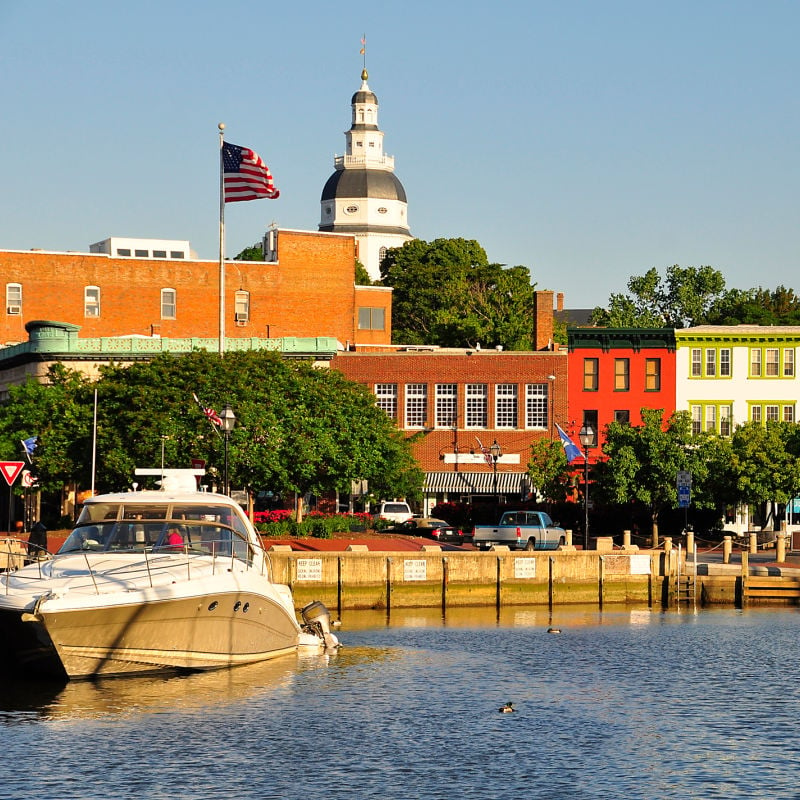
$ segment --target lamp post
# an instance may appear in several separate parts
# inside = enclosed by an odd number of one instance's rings
[[[236,422],[236,417],[230,404],[225,404],[220,414],[221,426],[224,436],[224,462],[223,485],[223,492],[226,496],[230,494],[228,466],[228,450],[230,434],[234,427]]]
[[[497,481],[497,462],[502,453],[501,447],[495,439],[492,446],[489,448],[492,460],[493,470],[493,491],[496,503],[499,503]]]
[[[585,514],[584,523],[584,550],[588,550],[589,510],[588,456],[588,450],[590,446],[594,444],[594,438],[595,432],[591,425],[585,421],[579,432],[579,438],[584,450],[584,510]]]

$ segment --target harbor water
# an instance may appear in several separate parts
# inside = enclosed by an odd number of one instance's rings
[[[5,680],[0,696],[3,761],[0,770],[0,797],[51,800],[199,798],[438,798],[569,798],[800,798],[797,672],[799,611],[790,609],[663,611],[644,608],[515,608],[505,609],[416,610],[346,613],[339,634],[344,644],[338,655],[280,659],[269,663],[213,673],[53,685]],[[497,713],[509,701],[516,713]]]

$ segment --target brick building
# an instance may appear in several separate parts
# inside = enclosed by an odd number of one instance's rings
[[[55,320],[80,326],[82,337],[138,336],[219,337],[219,262],[186,258],[181,249],[147,249],[148,256],[136,257],[136,248],[131,256],[118,252],[76,253],[33,251],[0,251],[0,284],[6,295],[0,318],[0,345],[26,342],[25,323],[34,320]],[[355,242],[351,235],[274,229],[269,232],[267,257],[263,262],[225,261],[226,336],[236,338],[332,337],[344,344],[386,345],[391,339],[391,288],[354,286]]]
[[[554,423],[567,417],[567,350],[555,348],[552,341],[553,292],[538,292],[534,322],[537,351],[513,352],[483,348],[459,349],[413,346],[399,347],[383,352],[339,352],[330,365],[348,377],[369,387],[379,404],[408,437],[414,437],[413,452],[425,474],[423,511],[427,513],[439,501],[489,501],[496,497],[512,502],[532,493],[526,474],[532,442],[554,436]],[[481,449],[490,450],[495,441],[500,449],[496,462]]]

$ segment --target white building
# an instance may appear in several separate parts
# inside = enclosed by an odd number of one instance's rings
[[[358,259],[366,268],[372,280],[380,279],[380,262],[388,248],[397,247],[412,239],[408,224],[406,193],[401,183],[394,173],[394,157],[383,155],[383,132],[378,129],[378,100],[367,84],[368,72],[363,69],[361,88],[352,97],[352,126],[346,133],[346,153],[334,157],[335,172],[330,176],[322,191],[320,231],[351,234],[355,236],[358,249]]]
[[[800,326],[767,326],[749,325],[717,326],[707,325],[675,330],[676,346],[676,410],[690,412],[694,433],[713,431],[728,437],[737,426],[749,422],[765,423],[771,421],[796,422],[800,383],[797,366],[797,355],[800,344]],[[751,528],[746,507],[742,507],[735,521],[726,526],[740,533]],[[789,531],[798,527],[789,525]]]
[[[176,240],[148,239],[117,237],[110,237],[89,246],[89,253],[102,253],[117,257],[180,259],[196,259],[197,255],[192,252],[188,241]]]

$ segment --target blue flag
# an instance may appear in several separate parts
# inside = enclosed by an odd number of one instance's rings
[[[567,460],[570,463],[577,458],[584,456],[580,449],[571,439],[565,431],[556,423],[555,426],[557,430],[563,446]]]
[[[21,442],[29,461],[34,452],[37,445],[38,436],[33,436],[28,438],[20,441]]]

